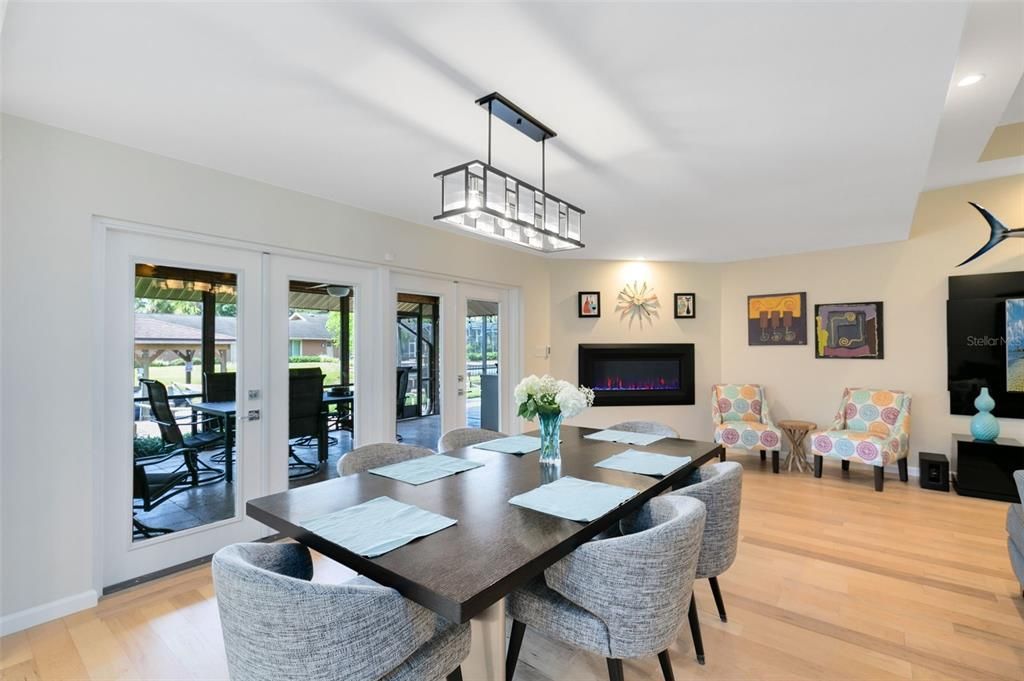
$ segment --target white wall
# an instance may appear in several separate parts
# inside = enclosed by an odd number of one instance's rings
[[[656,420],[670,425],[686,437],[708,440],[711,436],[710,419],[710,386],[720,379],[720,322],[719,265],[648,262],[553,261],[550,268],[551,284],[551,373],[560,378],[576,383],[578,370],[578,343],[693,343],[695,347],[695,378],[696,404],[692,406],[666,405],[661,406],[601,407],[588,410],[570,422],[578,425],[607,426],[623,420]],[[658,317],[651,326],[633,323],[632,327],[615,311],[617,294],[623,285],[634,280],[645,281],[654,288],[660,305]],[[601,291],[602,317],[577,319],[577,295],[578,291]],[[673,319],[673,296],[675,292],[696,292],[696,319]]]
[[[913,393],[910,466],[916,466],[918,451],[950,453],[950,433],[969,433],[969,416],[950,416],[946,378],[946,324],[947,276],[1024,270],[1024,239],[1010,239],[973,263],[961,268],[954,267],[988,240],[989,231],[985,221],[966,201],[981,203],[1011,227],[1024,225],[1024,175],[923,193],[920,197],[909,240],[884,244],[733,263],[722,268],[722,379],[727,382],[753,382],[766,384],[774,417],[808,419],[823,425],[831,422],[845,385],[899,389]],[[884,302],[884,360],[827,360],[814,358],[813,323],[809,325],[808,346],[748,347],[745,313],[748,294],[806,291],[808,306],[813,311],[813,304],[870,301]],[[1024,440],[1024,420],[1000,419],[1004,435]]]
[[[292,248],[522,287],[526,348],[549,344],[549,297],[547,268],[542,258],[166,158],[5,115],[2,120],[3,180],[0,304],[4,312],[2,351],[2,438],[0,448],[1,613],[6,616],[67,597],[77,597],[94,587],[92,423],[99,411],[89,402],[95,377],[89,352],[94,313],[92,285],[92,216],[97,215]],[[547,362],[526,351],[525,370],[546,372]]]

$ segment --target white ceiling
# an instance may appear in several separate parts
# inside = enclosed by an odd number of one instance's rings
[[[724,261],[905,238],[926,176],[968,9],[963,3],[495,4],[12,4],[3,29],[3,111],[34,120],[432,226],[440,195],[433,172],[486,154],[486,115],[472,100],[495,89],[511,98],[560,133],[548,146],[547,189],[586,209],[583,257]],[[529,181],[539,182],[539,146],[496,121],[493,163]],[[1001,117],[1012,87],[992,119]]]
[[[931,189],[985,180],[1024,172],[1024,157],[1014,157],[979,163],[978,159],[997,126],[1024,120],[1024,2],[979,2],[972,4],[965,25],[957,62],[949,83],[946,101],[932,156],[925,187]],[[986,78],[969,88],[956,86],[962,77],[974,73],[984,74]]]

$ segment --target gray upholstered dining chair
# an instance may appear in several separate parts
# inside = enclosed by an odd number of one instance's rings
[[[214,554],[212,569],[230,677],[236,681],[325,681],[329,680],[366,681],[381,679],[388,681],[461,680],[461,664],[471,649],[469,624],[454,624],[401,596],[398,592],[361,577],[341,584],[311,583],[313,569],[309,550],[298,544],[247,543],[227,546]]]
[[[608,428],[610,430],[660,435],[665,437],[674,438],[679,438],[680,436],[676,430],[666,425],[652,421],[627,421],[619,423]]]
[[[688,484],[667,496],[685,496],[699,499],[707,508],[707,518],[695,578],[709,580],[720,618],[723,622],[727,621],[725,607],[717,577],[725,572],[733,563],[737,552],[742,481],[742,466],[734,461],[706,465],[695,471]],[[704,664],[705,658],[695,600],[691,594],[689,609],[689,618],[696,656],[699,663]]]
[[[637,658],[657,654],[666,681],[674,681],[668,649],[674,643],[683,618],[683,604],[690,598],[705,521],[705,508],[699,500],[667,495],[653,499],[622,525],[624,536],[586,543],[509,596],[506,609],[513,622],[506,663],[506,681],[513,677],[526,626],[534,627],[551,637],[606,657],[611,681],[623,681],[622,658]]]
[[[344,476],[364,472],[369,469],[435,454],[433,450],[419,446],[397,443],[375,443],[359,447],[343,455],[336,466],[340,476]]]
[[[457,428],[447,432],[438,439],[438,452],[445,452],[501,438],[507,437],[505,433],[479,428]]]

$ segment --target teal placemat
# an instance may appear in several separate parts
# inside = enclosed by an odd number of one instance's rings
[[[379,556],[417,539],[434,533],[456,524],[457,520],[382,496],[352,507],[301,522],[302,526],[321,537],[365,557]]]
[[[589,522],[602,516],[639,493],[636,489],[583,480],[567,476],[512,498],[509,503],[566,519],[583,522]]]
[[[594,466],[603,468],[623,471],[645,475],[664,476],[691,462],[691,457],[672,456],[658,453],[645,452],[629,449],[599,462]]]
[[[633,445],[646,446],[665,438],[665,436],[661,435],[644,433],[638,433],[626,431],[610,430],[607,429],[583,436],[587,439],[612,442]]]
[[[464,459],[438,454],[418,458],[368,470],[369,473],[393,479],[413,485],[418,485],[479,467],[485,464]]]
[[[525,436],[521,435],[497,439],[473,445],[474,448],[513,454],[523,454],[533,452],[539,450],[541,446],[540,438],[531,436]]]

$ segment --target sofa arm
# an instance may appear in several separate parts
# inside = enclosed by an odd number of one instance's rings
[[[1013,473],[1017,488],[1019,497],[1022,503],[1024,503],[1024,470],[1018,470]]]

